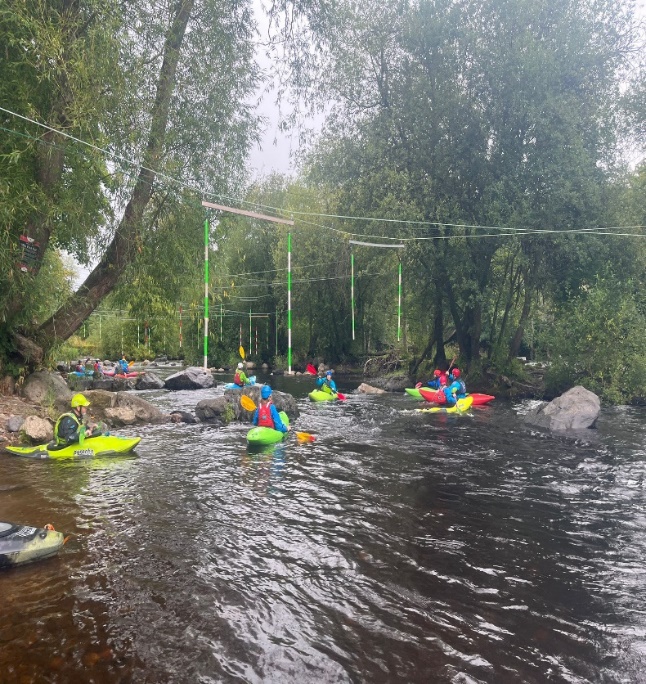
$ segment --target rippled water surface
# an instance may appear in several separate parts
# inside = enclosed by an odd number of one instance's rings
[[[640,408],[603,409],[598,430],[578,441],[549,438],[521,424],[527,405],[496,402],[461,416],[419,414],[414,400],[401,395],[369,396],[349,394],[346,403],[315,405],[306,399],[312,380],[272,378],[272,384],[297,396],[301,413],[294,426],[318,435],[315,443],[298,444],[293,438],[266,453],[247,453],[244,426],[166,425],[144,427],[136,456],[71,463],[36,462],[0,453],[0,519],[39,526],[49,522],[72,537],[58,557],[0,573],[0,682],[457,682],[646,682],[645,410]],[[141,393],[163,409],[193,410],[200,399],[223,393],[220,387],[210,391]]]

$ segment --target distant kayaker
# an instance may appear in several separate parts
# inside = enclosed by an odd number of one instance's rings
[[[87,424],[88,419],[87,415],[88,407],[90,403],[84,395],[79,393],[73,396],[71,402],[72,411],[62,414],[58,419],[54,428],[54,437],[58,445],[65,445],[78,442],[80,437],[81,427],[85,427],[85,437],[98,436],[102,434],[101,427],[96,425],[91,426]]]
[[[336,394],[337,390],[336,385],[332,377],[334,371],[332,369],[328,369],[323,376],[318,378],[316,382],[317,388],[318,388],[324,391],[331,391],[331,393]]]
[[[117,363],[118,368],[118,372],[121,374],[127,374],[129,371],[129,366],[128,362],[125,357],[124,355],[121,360]]]
[[[272,388],[268,385],[264,385],[261,390],[261,399],[259,407],[255,410],[252,419],[253,425],[261,427],[268,427],[281,432],[287,432],[292,429],[283,423],[278,412],[271,399],[272,393]]]
[[[434,389],[438,390],[448,385],[449,383],[449,379],[446,371],[442,371],[437,368],[434,372],[434,379],[428,382],[428,386]]]
[[[239,387],[243,387],[251,384],[251,382],[244,372],[244,366],[242,362],[237,363],[237,369],[233,379],[233,383]]]

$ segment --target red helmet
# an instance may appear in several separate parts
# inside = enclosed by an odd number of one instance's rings
[[[453,377],[456,378],[460,377],[461,373],[459,369],[458,368],[454,368],[452,372]]]
[[[440,377],[442,374],[442,372],[438,369],[437,368],[434,372],[434,376],[436,377]]]

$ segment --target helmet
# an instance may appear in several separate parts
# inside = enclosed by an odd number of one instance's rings
[[[434,370],[434,377],[439,377],[443,374],[442,373],[439,369],[435,369],[437,370]]]
[[[334,373],[333,369],[329,369],[326,371],[326,375],[330,375],[330,376]]]
[[[272,394],[272,388],[268,385],[264,385],[261,390],[261,398],[264,399],[268,399]]]
[[[456,378],[460,377],[461,373],[461,372],[458,368],[454,368],[452,372],[453,377]]]
[[[240,362],[237,364],[237,368],[239,369],[243,369],[243,364],[244,363]]]
[[[88,406],[91,404],[83,394],[78,393],[73,396],[71,400],[71,408],[75,408],[83,406]]]

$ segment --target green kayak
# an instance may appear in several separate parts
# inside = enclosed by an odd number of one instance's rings
[[[5,450],[13,454],[32,458],[60,460],[67,459],[112,456],[130,452],[140,443],[141,437],[128,438],[111,435],[104,435],[84,439],[83,444],[74,443],[58,449],[53,442],[43,445],[26,447],[12,446],[6,446]]]
[[[405,388],[405,392],[409,395],[417,399],[422,399],[419,388]]]
[[[277,443],[283,441],[288,436],[288,432],[283,432],[267,427],[253,427],[247,434],[247,442],[251,445],[267,445]],[[280,411],[279,415],[286,426],[289,426],[289,419],[287,415],[284,411]]]
[[[53,527],[48,526],[49,529],[18,525],[8,522],[0,522],[0,568],[6,568],[27,563],[54,555],[61,549],[65,541],[62,533],[54,531]]]
[[[334,401],[338,399],[337,395],[330,392],[326,392],[321,390],[315,389],[308,394],[309,399],[314,402],[329,401]]]

